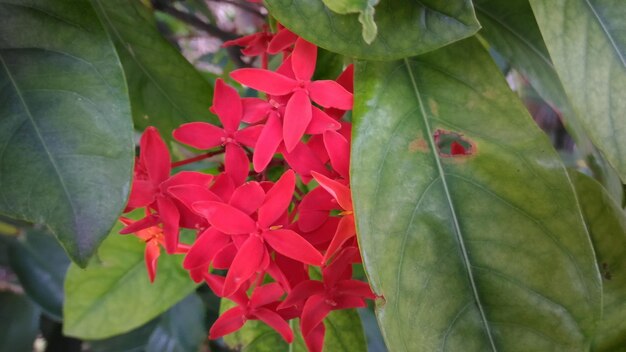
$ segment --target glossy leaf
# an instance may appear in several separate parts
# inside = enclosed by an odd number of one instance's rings
[[[366,271],[375,292],[383,296],[378,303],[377,313],[389,350],[485,351],[583,350],[589,343],[600,314],[600,280],[589,238],[583,223],[572,187],[558,156],[512,92],[482,46],[473,38],[419,57],[393,62],[358,62],[356,71],[351,180],[357,228]],[[467,154],[452,156],[435,149],[442,134],[447,133],[472,145]]]
[[[346,14],[357,13],[359,14],[358,19],[362,26],[362,36],[364,41],[369,44],[377,37],[377,27],[375,23],[374,16],[375,11],[374,7],[378,2],[380,0],[322,0],[329,9],[338,14]]]
[[[62,320],[62,309],[64,294],[63,287],[65,274],[71,262],[57,241],[49,234],[39,230],[32,229],[26,231],[25,235],[12,243],[9,259],[12,269],[18,277],[21,285],[32,300],[50,316],[57,320]]]
[[[289,322],[294,335],[294,340],[291,345],[287,344],[277,332],[264,323],[257,320],[248,320],[242,329],[229,335],[224,336],[224,340],[230,348],[238,348],[242,351],[266,352],[306,352],[307,348],[300,332],[298,319],[294,319]],[[324,351],[351,352],[358,352],[367,350],[362,326],[359,315],[355,309],[334,311],[324,320],[326,330],[324,345]],[[223,299],[219,310],[223,312],[235,306],[233,302]]]
[[[162,313],[192,292],[196,286],[182,266],[182,255],[166,255],[163,249],[158,263],[156,279],[152,285],[149,280],[144,261],[145,243],[139,239],[130,235],[125,236],[117,234],[122,226],[118,224],[103,244],[98,254],[86,269],[81,269],[74,265],[70,266],[65,283],[64,330],[65,335],[86,339],[101,339],[123,333],[140,326]]]
[[[483,28],[479,33],[487,39],[490,45],[499,53],[504,56],[511,66],[520,72],[531,84],[545,100],[558,110],[568,132],[575,140],[577,149],[582,155],[594,171],[595,177],[600,180],[613,196],[621,202],[622,193],[622,184],[617,174],[591,142],[588,135],[571,105],[552,62],[528,0],[511,0],[504,2],[496,0],[476,0],[474,4],[478,18]]]
[[[199,120],[204,121],[210,120],[217,122],[216,118],[208,111],[213,93],[211,86],[179,52],[166,41],[157,29],[152,12],[139,1],[115,0],[92,0],[100,18],[114,41],[124,68],[128,84],[135,127],[141,130],[150,125],[158,128],[164,138],[171,139],[171,131],[182,123]]]
[[[480,28],[470,0],[432,0],[415,2],[403,0],[383,0],[375,8],[375,20],[378,34],[371,44],[367,44],[362,37],[362,25],[357,14],[340,15],[328,10],[322,1],[298,0],[266,0],[266,5],[272,16],[301,37],[321,47],[347,56],[368,59],[387,60],[416,55],[427,52],[472,35]]]
[[[47,225],[57,236],[72,259],[83,266],[107,234],[124,206],[130,186],[133,152],[132,130],[128,97],[122,69],[112,43],[100,24],[90,4],[86,0],[32,1],[0,0],[0,213],[24,220]]]
[[[620,0],[568,0],[540,1],[530,0],[531,4],[540,29],[557,71],[574,110],[591,139],[620,174],[622,182],[626,182],[626,120],[622,116],[626,110],[626,102],[623,98],[623,93],[626,89],[626,15],[626,8]]]
[[[39,310],[25,295],[6,292],[0,292],[0,317],[3,317],[0,321],[0,351],[32,351],[34,342],[39,330]]]
[[[576,188],[585,220],[590,233],[595,250],[597,261],[603,277],[603,318],[594,339],[593,351],[617,351],[626,346],[626,295],[626,213],[598,183],[586,175],[573,171],[569,173]]]

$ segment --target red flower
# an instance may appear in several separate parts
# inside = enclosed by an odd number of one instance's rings
[[[209,223],[219,231],[232,236],[235,242],[239,242],[237,253],[227,274],[222,295],[229,296],[233,293],[256,272],[265,270],[269,264],[269,249],[306,264],[318,265],[322,264],[322,256],[314,247],[294,231],[282,228],[286,225],[278,220],[287,212],[295,187],[295,174],[291,171],[287,171],[266,194],[259,185],[253,192],[251,188],[245,204],[228,204],[213,201],[199,202],[192,205],[195,210],[206,217]],[[256,212],[256,219],[250,216]]]
[[[222,313],[211,328],[209,334],[209,339],[215,339],[238,330],[244,325],[247,320],[261,320],[276,330],[283,338],[286,342],[291,343],[293,340],[293,333],[290,328],[288,323],[275,310],[277,302],[282,296],[285,293],[278,283],[271,283],[265,285],[256,287],[249,300],[244,291],[239,290],[230,298],[235,301],[238,305]]]
[[[274,96],[290,95],[285,110],[283,122],[283,138],[287,151],[291,152],[296,146],[304,134],[312,119],[313,111],[312,101],[324,107],[332,107],[347,110],[352,109],[352,94],[336,82],[331,80],[311,81],[316,62],[317,47],[301,38],[298,38],[291,56],[291,61],[294,77],[276,72],[261,69],[247,68],[231,71],[231,77],[242,84]]]
[[[201,122],[194,122],[183,124],[173,132],[174,138],[183,143],[199,149],[209,149],[221,145],[226,148],[225,163],[226,171],[237,185],[242,184],[248,176],[249,168],[249,161],[243,146],[254,147],[263,126],[252,126],[239,130],[239,126],[242,119],[242,106],[241,99],[234,89],[218,78],[214,94],[214,104],[211,109],[219,118],[224,128],[220,128],[209,123]]]

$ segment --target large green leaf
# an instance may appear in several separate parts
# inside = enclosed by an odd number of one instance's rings
[[[586,175],[576,172],[570,172],[573,181],[577,191],[586,223],[590,233],[595,250],[597,260],[603,275],[603,317],[594,340],[593,351],[617,351],[626,346],[626,217],[624,211],[598,183]]]
[[[558,156],[509,88],[487,53],[476,40],[470,39],[419,57],[393,62],[358,62],[356,74],[351,180],[359,240],[366,269],[375,292],[384,297],[378,304],[377,314],[389,349],[395,351],[544,351],[582,351],[589,345],[600,310],[601,284],[590,241],[584,226],[571,184]],[[469,148],[470,155],[446,156],[434,140],[438,133],[438,140],[452,139]]]
[[[208,110],[213,95],[211,86],[179,52],[166,41],[157,29],[153,13],[139,1],[117,0],[91,0],[98,14],[114,41],[122,62],[128,83],[134,122],[136,127],[143,130],[146,126],[157,126],[165,138],[171,138],[171,131],[183,123],[198,120],[207,120],[215,118]]]
[[[101,26],[89,2],[72,0],[0,0],[0,213],[24,220],[45,224],[55,233],[72,259],[83,266],[107,234],[124,206],[130,185],[133,155],[132,132],[129,103],[122,70],[111,41]]]
[[[197,294],[192,294],[174,306],[161,317],[159,323],[149,339],[146,348],[146,352],[195,352],[199,350],[200,345],[207,337],[204,321],[205,315],[203,302]]]
[[[564,120],[565,126],[576,142],[577,149],[586,160],[594,171],[595,177],[602,182],[615,198],[621,201],[622,195],[622,184],[616,172],[593,145],[583,127],[579,117],[575,113],[571,105],[553,65],[528,0],[511,0],[504,2],[497,0],[475,0],[474,4],[478,18],[483,27],[480,32],[497,52],[504,56],[511,66],[523,74],[542,97],[559,111]]]
[[[621,0],[568,0],[540,1],[530,0],[531,4],[546,44],[573,108],[593,142],[604,154],[608,160],[619,172],[623,182],[626,182],[626,121],[623,117],[626,110],[626,100],[622,98],[626,87],[626,7]]]
[[[182,257],[178,255],[167,255],[164,251],[159,259],[156,279],[152,285],[149,281],[144,262],[144,253],[145,243],[136,237],[117,234],[121,227],[117,225],[103,244],[97,257],[92,260],[86,269],[81,269],[74,265],[70,266],[65,283],[64,326],[64,333],[69,336],[73,336],[85,339],[102,339],[126,332],[143,324],[162,313],[192,292],[196,286],[182,266]]]
[[[278,333],[263,322],[256,320],[248,320],[242,329],[225,336],[224,340],[229,347],[243,351],[254,352],[304,352],[308,350],[300,332],[298,320],[294,319],[289,322],[295,337],[291,345],[286,343]],[[335,311],[331,312],[324,322],[326,329],[323,351],[342,352],[358,352],[367,350],[364,333],[358,312],[353,309]],[[223,312],[235,306],[233,302],[223,299],[219,310]]]
[[[66,272],[70,264],[70,260],[56,240],[48,233],[35,229],[28,229],[25,234],[12,243],[9,259],[12,269],[18,277],[22,286],[32,300],[36,303],[50,316],[60,321],[62,320],[62,308],[64,292],[63,285]]]
[[[310,41],[323,48],[352,57],[380,60],[396,59],[420,54],[443,46],[474,34],[480,28],[470,0],[431,0],[417,1],[395,0],[382,0],[376,7],[375,19],[377,28],[377,36],[371,44],[367,44],[362,37],[362,29],[358,14],[339,15],[334,13],[320,0],[266,0],[266,4],[271,14],[287,27],[305,39]]]

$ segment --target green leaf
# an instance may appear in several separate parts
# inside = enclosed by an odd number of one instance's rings
[[[357,13],[359,14],[358,19],[362,26],[362,37],[367,44],[371,44],[377,36],[377,27],[374,18],[375,11],[374,7],[378,2],[378,0],[322,0],[329,9],[338,14],[344,14]]]
[[[603,276],[603,318],[594,339],[593,351],[617,351],[626,346],[626,217],[624,211],[598,183],[586,175],[571,170],[570,174],[577,191],[585,219],[595,250],[597,261]]]
[[[620,174],[622,181],[626,183],[626,120],[622,117],[626,109],[626,100],[622,98],[626,88],[626,33],[623,29],[626,24],[626,7],[621,1],[613,0],[567,0],[539,1],[531,0],[530,2],[548,49],[574,110],[591,139]]]
[[[74,265],[70,266],[65,282],[64,331],[66,335],[86,339],[101,339],[123,333],[140,326],[162,313],[192,292],[196,286],[182,266],[182,257],[178,255],[167,255],[164,251],[159,259],[156,279],[152,285],[149,281],[144,261],[145,243],[132,235],[124,236],[117,234],[122,226],[118,224],[103,244],[99,253],[98,258],[94,258],[86,269],[81,269]]]
[[[22,1],[14,0],[0,0],[0,123],[0,212],[19,219],[47,225],[58,238],[72,259],[80,265],[85,265],[112,226],[124,206],[129,191],[133,157],[133,145],[129,103],[123,73],[112,43],[100,24],[88,1],[64,0],[53,1],[39,0]]]
[[[39,310],[26,296],[7,292],[0,292],[0,317],[3,317],[0,321],[0,351],[33,351],[33,345],[39,331]]]
[[[484,48],[473,38],[425,55],[394,62],[358,62],[356,71],[351,180],[358,233],[365,267],[375,292],[385,297],[378,302],[377,313],[389,350],[496,351],[583,350],[589,343],[600,314],[600,280],[589,238],[584,226],[571,184],[558,156],[512,92]],[[438,146],[435,135],[452,137],[468,146],[468,155],[450,156]]]
[[[241,329],[231,334],[224,336],[224,340],[229,347],[243,351],[254,352],[304,352],[308,351],[300,332],[298,319],[294,319],[289,322],[294,335],[294,340],[291,345],[287,344],[277,332],[263,322],[256,320],[248,320]],[[323,350],[335,352],[352,352],[367,351],[365,338],[359,315],[356,309],[332,311],[324,321],[326,331]],[[222,298],[220,309],[223,313],[237,304]]]
[[[328,50],[340,53],[346,56],[378,60],[389,60],[416,55],[433,50],[472,35],[480,28],[470,0],[429,0],[423,1],[385,0],[376,6],[376,17],[377,35],[371,44],[367,44],[362,37],[363,33],[362,22],[368,23],[372,19],[366,16],[359,21],[360,14],[351,14],[341,15],[330,12],[320,0],[266,0],[267,7],[271,14],[284,25],[305,39]]]
[[[62,320],[62,309],[64,293],[63,286],[66,272],[70,264],[69,259],[57,241],[49,234],[40,230],[32,229],[26,231],[25,235],[12,243],[9,259],[12,269],[18,277],[21,285],[32,300],[48,315],[58,320]]]
[[[591,142],[580,121],[580,117],[576,116],[553,65],[528,0],[510,0],[506,2],[495,0],[476,0],[474,4],[478,18],[483,28],[479,33],[486,38],[491,46],[507,59],[511,66],[523,74],[542,97],[558,109],[568,131],[576,141],[577,150],[581,152],[594,171],[595,175],[615,197],[621,201],[622,193],[622,184],[615,170],[611,168]]]
[[[149,339],[146,348],[147,352],[184,351],[195,352],[199,350],[200,345],[207,336],[204,324],[204,306],[202,301],[196,294],[192,294],[174,306],[160,318],[159,323]]]
[[[98,15],[113,39],[124,68],[128,84],[135,127],[142,130],[148,126],[157,126],[164,138],[171,139],[171,131],[183,123],[200,120],[218,121],[209,111],[213,94],[212,87],[179,52],[164,39],[157,29],[152,12],[139,1],[117,0],[92,0]]]

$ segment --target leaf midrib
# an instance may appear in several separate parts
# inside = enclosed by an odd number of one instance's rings
[[[472,292],[482,320],[492,351],[497,351],[493,337],[479,296],[470,261],[460,227],[456,212],[448,186],[448,182],[440,159],[437,153],[437,147],[433,139],[433,135],[422,100],[413,71],[409,63],[408,59],[404,58],[404,63],[409,75],[414,92],[419,106],[420,112],[427,134],[430,150],[434,158],[444,191],[453,221],[454,231],[460,246],[463,257],[463,262],[472,288]]]
[[[61,174],[58,166],[50,151],[28,106],[17,83],[13,77],[1,54],[0,55],[0,63],[5,71],[25,111],[29,121],[33,128],[49,160],[60,183],[64,193],[69,203],[73,216],[73,222],[75,225],[75,219],[78,219],[75,206],[64,179]]]
[[[622,65],[626,67],[626,61],[619,49],[613,37],[605,25],[603,20],[597,12],[593,5],[591,4],[589,0],[584,0],[585,3],[589,8],[597,20],[606,36],[609,40],[612,46],[620,60]]]

